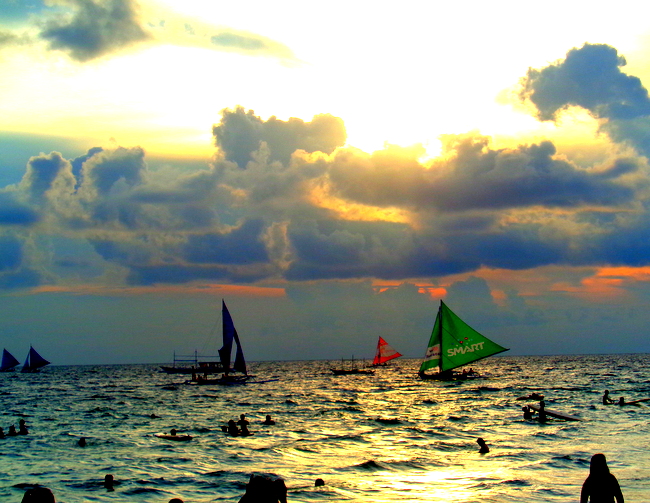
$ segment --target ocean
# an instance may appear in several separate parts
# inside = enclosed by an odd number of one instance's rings
[[[416,376],[420,360],[399,359],[369,375],[333,376],[329,369],[341,362],[311,361],[249,363],[250,372],[267,383],[230,386],[184,384],[185,376],[160,373],[158,365],[50,366],[38,374],[0,373],[0,425],[5,429],[25,418],[30,434],[0,440],[0,501],[19,502],[26,488],[36,484],[51,488],[58,502],[167,502],[175,496],[187,502],[238,502],[251,473],[273,474],[285,478],[289,502],[363,501],[376,502],[541,503],[578,501],[581,486],[588,473],[592,454],[604,452],[628,502],[650,502],[650,407],[643,404],[633,406],[601,405],[603,390],[630,400],[650,397],[650,354],[572,356],[492,357],[472,365],[489,378],[462,382],[421,381]],[[581,417],[579,422],[551,421],[545,424],[523,419],[521,407],[528,402],[516,399],[534,392],[544,394],[547,408]],[[244,413],[254,435],[245,438],[227,436],[220,426]],[[173,442],[155,437],[173,428],[194,438],[188,442]],[[111,493],[102,484],[108,472],[119,482]],[[477,437],[483,437],[490,448],[489,454],[478,454]],[[267,413],[277,422],[272,426],[261,425]],[[76,444],[81,436],[88,438],[86,448]],[[317,477],[325,480],[325,486],[315,487]]]

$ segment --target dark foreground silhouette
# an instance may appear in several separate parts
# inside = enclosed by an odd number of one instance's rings
[[[580,503],[624,503],[624,499],[618,482],[615,476],[610,473],[604,454],[599,453],[592,456],[590,464],[590,473],[583,484],[580,499]]]

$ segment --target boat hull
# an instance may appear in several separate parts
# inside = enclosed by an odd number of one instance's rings
[[[336,375],[345,375],[366,374],[374,374],[374,370],[354,369],[330,369],[333,374]]]

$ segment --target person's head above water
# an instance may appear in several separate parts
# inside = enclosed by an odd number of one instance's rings
[[[24,495],[22,499],[22,503],[56,503],[54,496],[51,490],[45,487],[36,487],[27,490]]]
[[[592,456],[590,463],[590,475],[601,476],[609,474],[609,469],[607,464],[605,455],[601,453],[597,453]]]

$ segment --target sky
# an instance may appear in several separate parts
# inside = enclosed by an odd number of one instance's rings
[[[551,1],[541,5],[513,2],[341,2],[170,0],[4,0],[0,13],[0,337],[5,348],[23,360],[31,344],[54,365],[169,362],[174,352],[213,352],[218,347],[221,299],[228,303],[248,360],[372,358],[379,335],[407,357],[423,357],[440,299],[481,333],[510,349],[505,355],[650,352],[650,165],[650,30],[642,3],[623,0],[610,9],[587,8],[583,1]]]

